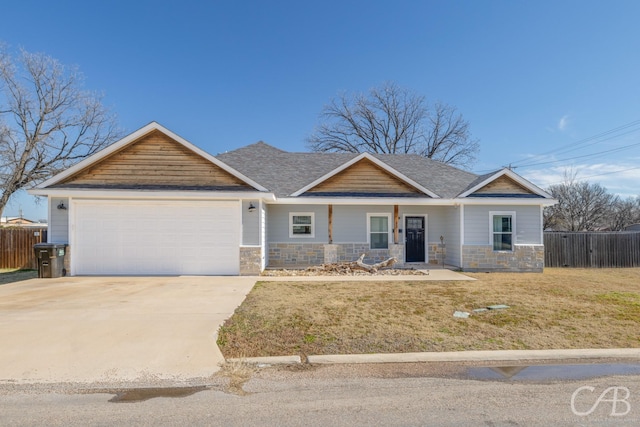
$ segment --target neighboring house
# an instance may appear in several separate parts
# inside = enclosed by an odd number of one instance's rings
[[[33,228],[46,228],[48,224],[30,220],[22,217],[0,217],[0,227],[10,227]]]
[[[142,274],[172,275],[257,274],[268,266],[285,267],[355,260],[364,252],[369,263],[394,256],[401,266],[413,263],[443,263],[469,271],[542,271],[544,264],[542,207],[556,203],[549,194],[507,169],[480,176],[416,155],[393,155],[334,153],[289,153],[260,142],[214,157],[154,122],[30,190],[31,194],[47,196],[49,209],[49,242],[70,244],[70,271],[72,275]]]

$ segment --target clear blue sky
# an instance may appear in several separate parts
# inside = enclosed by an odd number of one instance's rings
[[[473,171],[484,172],[504,166],[571,158],[560,162],[517,168],[516,172],[543,187],[562,181],[563,172],[570,168],[574,173],[626,197],[640,195],[640,1],[583,1],[478,1],[272,1],[85,1],[19,1],[3,3],[0,39],[12,47],[47,53],[66,64],[76,64],[86,76],[86,88],[104,92],[106,102],[118,115],[122,127],[129,132],[155,120],[213,155],[261,140],[285,150],[306,151],[304,139],[313,130],[323,105],[341,91],[365,91],[388,80],[426,96],[456,106],[470,123],[473,135],[480,140],[481,152]],[[14,216],[21,206],[26,217],[46,218],[45,203],[34,207],[30,195],[15,198],[2,215]],[[588,139],[627,124],[626,128],[595,139]]]

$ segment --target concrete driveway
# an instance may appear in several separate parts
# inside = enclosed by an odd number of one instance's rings
[[[126,381],[164,379],[178,380],[199,377],[208,377],[219,369],[219,363],[224,360],[216,344],[217,330],[241,303],[255,283],[255,278],[224,277],[73,277],[54,279],[36,279],[0,286],[0,381],[5,383]]]

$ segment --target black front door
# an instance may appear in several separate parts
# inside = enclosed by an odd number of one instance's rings
[[[405,221],[406,243],[406,262],[425,262],[425,217],[406,217]]]

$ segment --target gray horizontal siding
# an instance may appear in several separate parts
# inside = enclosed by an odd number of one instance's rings
[[[57,206],[62,202],[68,209],[69,205],[69,201],[68,198],[52,198],[50,201],[50,211],[51,215],[48,226],[48,241],[51,243],[69,243],[69,209],[64,210],[57,209]]]
[[[328,243],[328,210],[327,206],[317,205],[268,205],[267,225],[268,243],[284,243],[288,242],[303,243]],[[289,238],[289,212],[313,212],[315,221],[315,234],[313,238],[306,237],[294,238]]]
[[[464,212],[465,212],[464,225],[464,239],[465,245],[488,245],[490,242],[490,212],[495,211],[514,211],[516,215],[515,227],[516,235],[515,244],[542,244],[541,237],[541,219],[539,206],[466,206]]]
[[[445,233],[446,256],[446,264],[459,267],[461,264],[460,252],[461,254],[460,237],[461,237],[460,230],[460,219],[461,209],[458,207],[447,209],[446,234]]]
[[[260,245],[260,220],[261,212],[259,208],[259,201],[245,201],[242,202],[242,225],[243,229],[242,233],[242,245]],[[251,202],[256,209],[252,212],[247,211]]]
[[[367,214],[372,213],[393,214],[393,206],[346,206],[334,205],[333,210],[333,243],[363,243],[367,242]]]
[[[427,230],[426,241],[429,243],[440,243],[439,236],[447,234],[448,220],[447,216],[450,208],[444,207],[409,206],[401,206],[399,209],[400,221],[402,222],[405,216],[418,215],[427,215]],[[399,228],[404,231],[405,225],[401,223]]]

